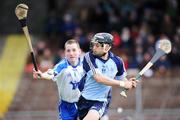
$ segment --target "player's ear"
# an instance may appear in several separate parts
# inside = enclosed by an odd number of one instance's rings
[[[79,54],[83,53],[82,52],[82,49],[79,49]]]

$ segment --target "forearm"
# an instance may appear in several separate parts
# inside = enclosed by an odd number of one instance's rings
[[[124,87],[125,86],[125,82],[123,81],[121,81],[109,78],[110,77],[100,76],[102,77],[97,76],[99,77],[94,77],[95,80],[99,83],[106,85],[111,86]]]
[[[50,74],[46,72],[41,74],[41,79],[48,80],[52,80],[54,76],[55,75]]]
[[[39,70],[38,71],[34,71],[33,73],[33,77],[36,79],[50,80],[52,80],[54,76],[54,71],[51,69],[49,69],[49,70],[43,73]]]

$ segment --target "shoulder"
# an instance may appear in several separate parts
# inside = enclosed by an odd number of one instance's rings
[[[113,54],[114,53],[109,53],[112,55],[110,56],[111,58],[115,63],[117,67],[118,71],[117,75],[119,76],[123,74],[124,74],[125,70],[126,72],[125,68],[124,63],[121,57],[118,56]]]
[[[97,68],[97,66],[95,62],[95,58],[96,59],[92,53],[93,52],[87,52],[84,57],[83,62],[83,68],[87,73],[90,69],[91,71],[90,67]]]
[[[123,62],[122,58],[116,55],[111,52],[110,53],[110,58],[118,65],[124,64],[123,63]]]
[[[67,60],[65,59],[63,59],[53,67],[55,68],[53,69],[56,74],[59,73],[64,69],[68,67]]]
[[[88,62],[89,58],[90,60],[89,52],[88,52],[84,55],[83,64],[83,68],[87,73],[90,69]]]

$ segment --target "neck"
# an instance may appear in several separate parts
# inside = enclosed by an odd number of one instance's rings
[[[69,62],[72,66],[76,66],[79,62],[79,60],[72,62],[69,61]]]
[[[106,53],[104,53],[106,54],[100,57],[104,60],[107,60],[108,58],[108,54],[109,56],[108,52]]]

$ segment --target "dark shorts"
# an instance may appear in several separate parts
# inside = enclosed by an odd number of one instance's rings
[[[97,111],[98,111],[98,112],[101,118],[107,111],[106,109],[109,107],[107,107],[108,103],[109,102],[104,102],[91,100],[87,100],[82,96],[81,96],[77,104],[78,108],[79,119],[81,120],[87,115],[88,111],[93,109]]]
[[[59,120],[77,120],[78,113],[78,109],[77,108],[76,103],[69,103],[64,101],[60,101],[59,104],[59,108],[58,106],[59,110]]]

